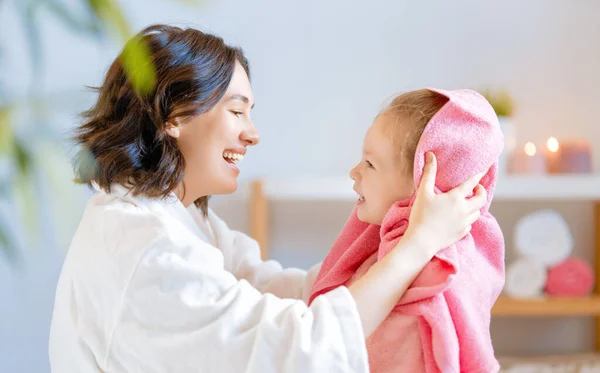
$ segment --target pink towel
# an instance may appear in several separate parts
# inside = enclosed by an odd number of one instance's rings
[[[548,269],[547,278],[545,289],[547,294],[555,296],[568,296],[572,297],[589,295],[593,289],[595,277],[594,272],[590,265],[586,262],[575,257],[571,257],[558,264]]]
[[[388,317],[367,342],[372,373],[389,372],[494,372],[499,370],[489,334],[490,311],[504,284],[504,238],[496,220],[489,212],[497,177],[497,162],[503,146],[503,138],[496,115],[487,101],[478,93],[468,90],[447,91],[431,89],[445,96],[449,100],[427,125],[420,140],[415,154],[414,179],[416,187],[421,179],[426,151],[433,151],[438,161],[436,192],[450,190],[474,174],[487,170],[481,182],[488,194],[488,203],[482,210],[480,219],[473,224],[471,233],[455,244],[439,252],[423,270]],[[393,248],[406,229],[410,212],[415,197],[396,203],[387,213],[380,227],[359,221],[355,208],[324,262],[311,292],[310,300],[334,288],[351,283],[358,275],[362,275],[374,261],[379,260]]]

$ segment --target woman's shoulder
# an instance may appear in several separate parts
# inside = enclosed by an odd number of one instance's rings
[[[165,235],[167,231],[164,219],[158,214],[144,207],[118,197],[109,193],[98,192],[89,199],[68,251],[66,261],[73,263],[77,263],[76,267],[84,268],[92,263],[112,265],[116,263],[127,264],[134,266],[148,246]]]
[[[101,310],[108,315],[114,312],[120,301],[121,297],[135,270],[146,253],[158,242],[165,239],[165,224],[157,214],[142,206],[138,206],[108,193],[97,192],[89,200],[66,255],[58,288],[75,287],[77,291],[70,295],[62,290],[57,293],[62,302],[67,302],[69,296],[76,296],[79,304],[85,309],[89,306],[91,310],[98,297],[103,299],[101,303],[108,308]]]
[[[200,240],[190,230],[184,217],[180,216],[179,211],[171,207],[169,203],[163,200],[130,195],[118,190],[107,193],[100,190],[90,198],[85,209],[78,228],[73,238],[69,251],[77,251],[89,257],[100,255],[105,255],[109,258],[131,259],[140,258],[150,247],[162,242],[165,249],[196,245]]]
[[[165,248],[169,248],[210,245],[214,243],[211,239],[206,240],[205,233],[209,233],[212,237],[212,232],[205,231],[205,227],[221,232],[228,229],[225,223],[211,210],[206,218],[198,219],[181,205],[178,200],[159,198],[152,198],[141,196],[133,196],[117,189],[112,193],[98,192],[90,198],[79,227],[80,235],[89,238],[94,237],[95,242],[104,241],[103,248],[127,246],[141,249],[149,246],[159,241],[165,243]]]
[[[78,228],[72,240],[66,260],[73,271],[79,272],[84,268],[89,268],[85,276],[89,276],[91,272],[114,271],[124,274],[131,274],[142,261],[173,254],[188,255],[193,252],[207,258],[207,262],[214,262],[210,258],[218,256],[216,248],[201,239],[189,226],[188,222],[167,207],[160,209],[160,201],[154,206],[149,202],[126,198],[110,193],[99,192],[90,198]]]
[[[109,238],[117,238],[122,237],[119,232],[132,232],[141,230],[148,231],[155,231],[166,225],[164,219],[158,211],[150,209],[146,204],[141,204],[116,194],[98,192],[91,197],[87,205],[82,218],[80,226],[101,233]]]

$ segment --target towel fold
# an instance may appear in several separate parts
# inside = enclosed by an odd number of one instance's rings
[[[425,127],[417,148],[414,167],[414,181],[417,188],[422,175],[426,152],[432,151],[438,160],[438,172],[435,185],[438,193],[448,191],[476,173],[487,171],[481,182],[488,194],[488,203],[481,211],[481,217],[473,224],[471,233],[455,244],[439,252],[422,271],[384,322],[367,341],[372,373],[408,371],[431,372],[496,372],[500,366],[495,358],[489,333],[490,311],[504,284],[504,242],[501,230],[489,210],[497,178],[497,164],[503,141],[497,118],[489,103],[478,93],[468,90],[447,91],[432,89],[449,100]],[[328,291],[355,281],[375,262],[392,250],[405,232],[415,195],[408,200],[396,203],[389,210],[380,227],[359,221],[355,208],[323,263],[321,270],[314,284],[309,301]]]

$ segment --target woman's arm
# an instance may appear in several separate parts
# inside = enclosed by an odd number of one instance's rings
[[[320,372],[347,373],[368,373],[368,361],[362,326],[354,301],[347,288],[342,287],[320,297],[308,307],[304,301],[280,298],[260,292],[246,281],[237,279],[219,265],[219,255],[215,255],[216,249],[211,247],[199,247],[192,242],[183,242],[179,239],[162,236],[145,251],[130,281],[113,331],[106,359],[110,372],[150,371],[160,373],[193,372],[246,373],[316,373]]]
[[[479,211],[486,203],[485,188],[476,185],[484,174],[476,175],[449,192],[436,195],[434,189],[436,170],[436,161],[432,153],[428,153],[422,180],[411,213],[409,225],[405,234],[394,249],[380,261],[374,264],[364,276],[349,287],[357,305],[366,338],[370,335],[387,316],[420,272],[438,251],[454,243],[466,235],[470,230],[471,224],[479,218]],[[470,194],[475,187],[475,195],[467,201],[466,196]]]
[[[229,228],[226,223],[210,209],[207,220],[216,239],[216,244],[223,254],[225,261],[225,269],[229,271],[239,280],[245,280],[262,293],[270,293],[280,298],[298,299],[307,302],[310,290],[320,269],[320,262],[307,271],[296,268],[283,268],[279,262],[272,260],[262,261],[259,244],[247,235],[243,233]]]

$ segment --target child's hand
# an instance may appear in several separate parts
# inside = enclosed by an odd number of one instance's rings
[[[436,159],[432,152],[428,152],[421,182],[416,194],[416,198],[411,211],[409,223],[404,237],[425,250],[432,257],[440,250],[453,244],[470,232],[471,226],[480,216],[480,209],[487,203],[487,194],[484,187],[478,184],[484,173],[477,174],[450,191],[436,195],[434,190],[437,168]],[[471,192],[475,194],[469,199],[465,199]]]

